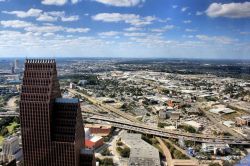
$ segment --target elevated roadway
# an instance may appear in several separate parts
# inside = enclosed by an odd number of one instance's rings
[[[9,117],[15,117],[19,116],[19,113],[12,111],[9,111],[5,112],[0,112],[0,118]]]
[[[150,134],[156,136],[164,138],[173,138],[178,139],[182,136],[184,140],[188,140],[196,142],[207,143],[221,143],[241,145],[250,145],[250,140],[238,140],[234,138],[236,137],[216,137],[208,135],[198,134],[193,134],[175,131],[167,130],[148,126],[143,124],[132,122],[125,121],[120,119],[109,118],[101,116],[93,116],[85,120],[91,122],[105,124],[110,124],[117,128],[134,131],[146,134]]]
[[[239,145],[250,145],[250,140],[239,139],[235,137],[225,136],[216,137],[208,135],[200,134],[194,134],[176,131],[167,130],[163,129],[155,128],[148,126],[142,123],[132,116],[120,111],[120,110],[113,107],[109,105],[97,100],[93,97],[87,95],[72,89],[67,89],[70,93],[79,95],[87,100],[91,102],[95,105],[107,111],[113,112],[114,113],[120,116],[125,119],[129,120],[130,122],[119,119],[109,118],[101,116],[95,116],[88,118],[88,122],[89,121],[97,123],[107,123],[111,124],[115,127],[123,129],[136,131],[138,132],[150,134],[161,137],[166,138],[174,138],[179,139],[177,138],[183,137],[184,140],[189,140],[197,142],[218,143],[236,144]]]

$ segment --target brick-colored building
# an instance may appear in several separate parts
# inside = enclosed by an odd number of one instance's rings
[[[20,115],[21,125],[22,141],[24,160],[24,166],[78,166],[81,164],[85,166],[89,164],[82,164],[85,160],[80,161],[80,157],[84,155],[82,150],[84,147],[84,131],[83,122],[81,114],[80,104],[78,99],[65,99],[61,98],[61,94],[59,84],[57,77],[56,63],[55,60],[39,60],[27,59],[25,63],[25,67],[20,104]],[[92,166],[94,162],[90,162]],[[94,160],[94,157],[90,158]]]
[[[236,118],[236,125],[243,126],[250,126],[250,116],[244,116],[240,117],[236,117],[235,120]]]
[[[88,128],[89,128],[90,133],[94,135],[104,136],[108,136],[111,132],[112,130],[112,126],[108,125],[91,124],[90,124],[86,124],[85,127]]]

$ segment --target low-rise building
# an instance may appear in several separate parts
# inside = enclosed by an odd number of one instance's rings
[[[221,153],[225,153],[231,150],[230,149],[230,148],[228,144],[212,143],[202,143],[202,151],[210,153],[212,152],[213,153],[216,155],[219,151]]]
[[[104,144],[104,142],[103,137],[99,136],[92,135],[90,132],[89,128],[84,128],[85,132],[85,147],[89,149],[93,149],[93,150],[98,148]]]
[[[182,124],[186,125],[191,126],[197,131],[199,131],[203,129],[203,125],[194,121],[187,121]]]
[[[213,108],[208,111],[215,114],[228,114],[233,113],[236,111],[229,108]]]
[[[112,129],[112,126],[108,125],[91,124],[85,124],[85,128],[89,128],[90,133],[93,135],[103,136],[107,136],[111,133]]]
[[[236,118],[236,125],[241,126],[250,126],[250,116],[244,116],[240,117],[236,117],[235,120]]]
[[[173,111],[172,111],[170,115],[170,119],[172,120],[176,120],[180,119],[181,112]]]
[[[19,138],[16,136],[12,137],[9,137],[4,140],[2,146],[2,151],[0,155],[0,163],[6,163],[12,165],[16,165],[16,161],[21,161],[23,157],[23,152],[19,145]]]
[[[162,119],[166,119],[167,115],[166,117],[166,111],[164,110],[160,110],[159,113],[159,118]]]
[[[72,82],[70,82],[69,88],[71,89],[75,89],[76,88],[76,84],[75,84]]]
[[[230,128],[234,126],[235,124],[235,122],[231,121],[224,121],[223,124],[224,125]]]

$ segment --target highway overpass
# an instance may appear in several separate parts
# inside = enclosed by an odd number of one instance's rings
[[[216,137],[208,135],[198,134],[193,134],[176,131],[167,130],[148,126],[143,124],[133,122],[123,121],[125,120],[111,118],[99,116],[93,116],[86,119],[89,122],[91,122],[103,124],[108,124],[112,125],[117,128],[134,131],[146,134],[150,134],[156,136],[166,138],[172,138],[179,139],[181,136],[184,140],[188,140],[196,142],[207,143],[225,143],[233,145],[233,144],[240,145],[250,145],[250,140],[238,140],[234,137]]]
[[[15,117],[19,116],[19,113],[12,111],[9,111],[5,112],[0,112],[0,118],[9,117]]]

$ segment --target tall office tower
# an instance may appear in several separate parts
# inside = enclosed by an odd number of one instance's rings
[[[78,99],[67,99],[61,98],[59,83],[57,77],[56,63],[55,60],[32,60],[28,59],[25,64],[25,68],[20,103],[20,114],[24,163],[25,166],[80,166],[80,156],[82,156],[82,151],[84,147],[84,132],[83,121],[81,115],[80,104]]]
[[[17,59],[15,59],[14,64],[14,68],[15,70],[19,68],[19,60]]]

